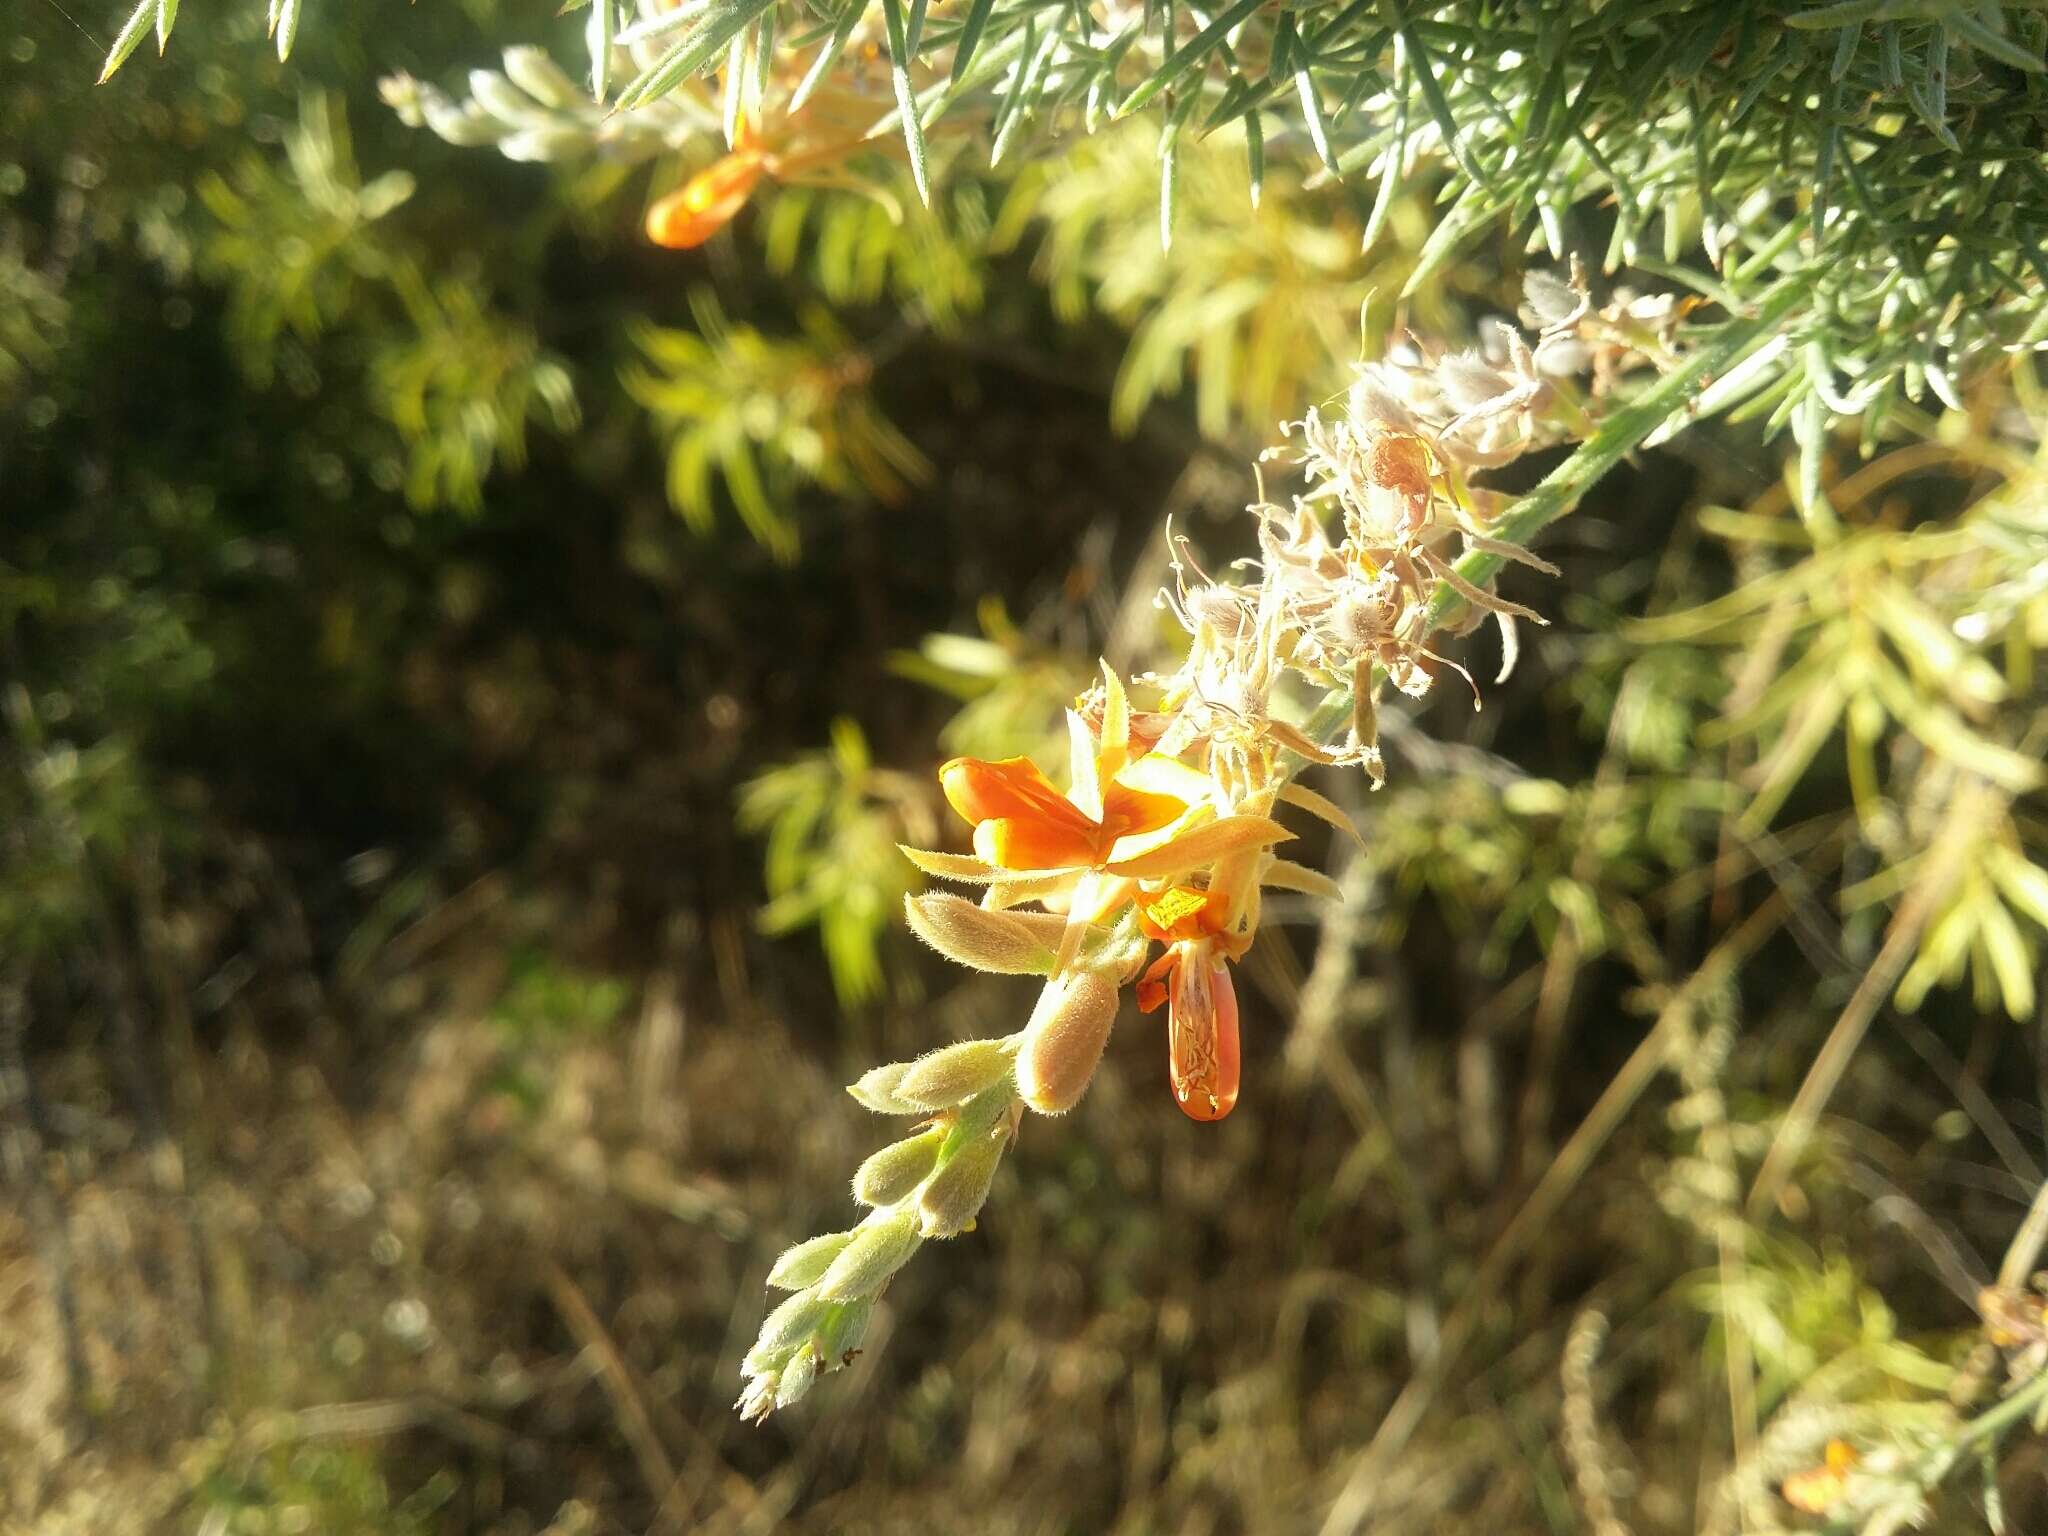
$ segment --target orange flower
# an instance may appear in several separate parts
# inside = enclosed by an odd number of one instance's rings
[[[1228,964],[1214,949],[1214,940],[1203,939],[1172,944],[1139,981],[1138,995],[1141,1011],[1151,1012],[1163,1001],[1168,1004],[1169,1078],[1177,1105],[1192,1119],[1207,1122],[1219,1120],[1232,1112],[1240,1087],[1239,1010]]]
[[[1219,894],[1176,885],[1138,908],[1139,923],[1147,936],[1164,942],[1168,947],[1138,981],[1137,998],[1141,1011],[1152,1012],[1165,1002],[1168,1006],[1169,1078],[1176,1102],[1188,1117],[1209,1123],[1232,1112],[1240,1087],[1239,1012],[1227,959],[1219,950],[1219,940],[1229,923],[1229,901]]]
[[[1058,791],[1029,758],[1017,757],[993,762],[957,757],[940,768],[939,778],[950,806],[975,827],[974,844],[977,855],[989,864],[1012,870],[1046,870],[1095,867],[1105,863],[1119,838],[1160,830],[1187,812],[1187,804],[1174,796],[1132,789],[1112,779],[1101,785],[1102,812],[1098,819]]]
[[[1824,1515],[1844,1496],[1848,1478],[1861,1459],[1853,1447],[1838,1438],[1827,1441],[1821,1466],[1797,1472],[1786,1478],[1781,1486],[1781,1496],[1793,1507],[1809,1514]]]
[[[702,244],[734,218],[744,206],[766,169],[766,157],[761,149],[743,138],[740,146],[697,174],[682,186],[659,199],[647,210],[645,230],[651,242],[669,249],[690,249]]]

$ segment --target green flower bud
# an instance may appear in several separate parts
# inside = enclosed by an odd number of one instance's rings
[[[877,1113],[892,1114],[917,1113],[922,1106],[897,1098],[896,1090],[912,1063],[894,1063],[872,1069],[847,1089],[848,1093],[864,1107]]]
[[[913,1062],[894,1088],[895,1097],[931,1111],[953,1108],[1003,1080],[1010,1072],[1012,1059],[1010,1049],[1002,1040],[968,1040],[928,1054]]]
[[[829,1300],[814,1289],[798,1292],[773,1311],[764,1322],[754,1347],[745,1358],[744,1369],[749,1375],[768,1375],[779,1369],[796,1347],[811,1338],[829,1318],[831,1311]]]
[[[960,1147],[925,1187],[919,1201],[919,1221],[925,1237],[948,1238],[970,1228],[985,1200],[1010,1138],[1009,1126],[1002,1125],[978,1135]]]
[[[1042,1114],[1061,1114],[1072,1108],[1085,1091],[1103,1054],[1118,1009],[1118,988],[1109,978],[1089,971],[1048,982],[1025,1030],[1017,1061],[1017,1086],[1024,1103]]]
[[[992,910],[952,893],[938,892],[905,898],[906,919],[913,932],[945,957],[971,969],[998,974],[1045,974],[1051,970],[1066,919],[1055,915]]]
[[[800,1399],[809,1391],[817,1376],[819,1360],[814,1346],[804,1346],[782,1370],[775,1393],[774,1406],[778,1409],[786,1408]]]
[[[879,1207],[894,1204],[912,1191],[933,1170],[946,1133],[944,1127],[936,1127],[919,1135],[881,1148],[863,1162],[853,1178],[853,1197],[863,1205]]]
[[[814,1344],[825,1369],[836,1369],[845,1364],[847,1354],[858,1349],[864,1339],[873,1315],[874,1303],[872,1298],[865,1298],[836,1308],[832,1317],[820,1331]]]
[[[922,1239],[915,1216],[907,1210],[864,1223],[818,1283],[816,1294],[827,1302],[849,1302],[876,1295],[919,1246]]]
[[[854,1235],[850,1230],[812,1238],[788,1249],[779,1257],[769,1273],[767,1285],[786,1290],[800,1290],[816,1282]]]

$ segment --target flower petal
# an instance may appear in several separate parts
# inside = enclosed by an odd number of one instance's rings
[[[1188,1117],[1208,1123],[1229,1115],[1239,1094],[1240,1066],[1238,1006],[1228,966],[1212,956],[1206,943],[1189,944],[1180,964],[1174,968],[1169,999],[1169,1075],[1176,1102]]]
[[[1051,783],[1032,760],[1022,756],[995,761],[966,758],[954,758],[939,769],[939,779],[950,806],[972,824],[1003,817],[1037,817],[1055,820],[1079,829],[1092,824]]]
[[[1007,817],[981,821],[976,828],[974,838],[976,853],[984,860],[1003,869],[1018,871],[1052,871],[1096,864],[1099,835],[1092,827],[1079,830],[1038,817]]]
[[[1110,863],[1106,867],[1109,873],[1147,880],[1165,879],[1210,864],[1229,854],[1293,839],[1293,834],[1270,818],[1253,815],[1238,815],[1206,823],[1169,842],[1137,857]]]

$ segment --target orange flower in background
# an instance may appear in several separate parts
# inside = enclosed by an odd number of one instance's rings
[[[1169,1078],[1177,1105],[1192,1119],[1211,1123],[1228,1115],[1237,1101],[1240,1084],[1239,1011],[1222,939],[1230,923],[1230,903],[1220,894],[1177,885],[1138,906],[1139,924],[1147,936],[1167,944],[1166,950],[1139,979],[1136,996],[1141,1011],[1150,1013],[1164,1003],[1168,1006]]]
[[[1135,789],[1112,780],[1101,786],[1102,811],[1099,819],[1059,792],[1028,757],[991,761],[959,757],[943,765],[938,775],[948,802],[974,829],[975,853],[990,865],[1013,870],[1043,870],[1096,867],[1106,862],[1118,839],[1163,829],[1188,811],[1187,803],[1173,796]]]
[[[767,154],[743,135],[738,147],[650,206],[644,226],[651,242],[669,249],[689,249],[701,245],[732,220],[744,207],[767,168]]]
[[[1861,1460],[1857,1451],[1847,1443],[1836,1438],[1826,1443],[1823,1465],[1795,1473],[1785,1479],[1781,1487],[1781,1496],[1794,1508],[1814,1515],[1825,1515],[1845,1494],[1848,1478]]]

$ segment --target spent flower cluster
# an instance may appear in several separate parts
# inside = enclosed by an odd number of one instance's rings
[[[1171,532],[1173,582],[1159,599],[1190,637],[1179,667],[1126,680],[1108,664],[1066,712],[1069,768],[1062,790],[1028,757],[951,759],[938,772],[945,799],[972,831],[972,853],[904,848],[924,874],[980,890],[979,900],[943,891],[905,897],[908,926],[948,959],[981,972],[1042,977],[1041,994],[1021,1030],[1001,1039],[967,1041],[869,1073],[849,1091],[875,1112],[918,1117],[907,1136],[871,1156],[854,1178],[853,1196],[871,1212],[856,1228],[804,1242],[781,1256],[769,1282],[796,1293],[771,1314],[746,1362],[739,1411],[751,1420],[794,1401],[853,1352],[881,1290],[924,1241],[969,1230],[1027,1110],[1059,1116],[1080,1101],[1102,1056],[1126,986],[1144,1013],[1165,1008],[1168,1087],[1189,1118],[1210,1123],[1229,1115],[1241,1091],[1240,1012],[1232,970],[1257,940],[1265,890],[1336,897],[1336,882],[1276,850],[1296,835],[1276,819],[1284,806],[1360,836],[1342,808],[1292,779],[1303,763],[1362,765],[1381,778],[1373,700],[1384,682],[1419,697],[1451,662],[1430,647],[1445,592],[1503,625],[1540,617],[1458,572],[1459,546],[1554,569],[1487,531],[1498,499],[1469,478],[1522,450],[1567,439],[1591,421],[1587,401],[1566,380],[1617,332],[1612,311],[1595,312],[1576,273],[1573,282],[1531,288],[1542,326],[1534,343],[1503,325],[1494,351],[1442,356],[1423,348],[1363,370],[1343,415],[1292,424],[1288,451],[1306,485],[1287,507],[1257,502],[1258,552],[1215,579]],[[1303,713],[1304,683],[1322,702]]]

